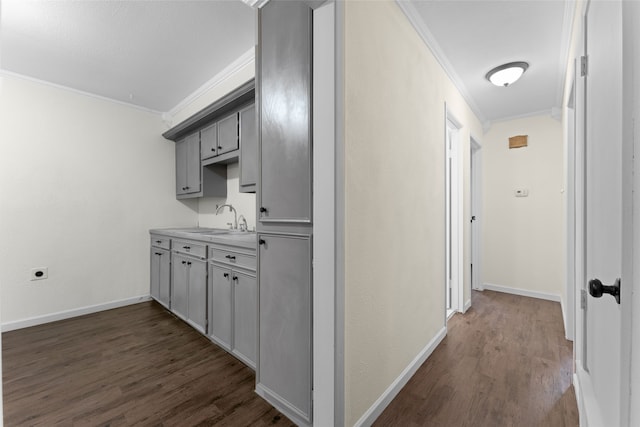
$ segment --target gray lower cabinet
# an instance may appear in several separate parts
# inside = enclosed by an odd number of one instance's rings
[[[288,410],[287,414],[294,414],[306,422],[311,422],[312,388],[312,337],[311,240],[310,236],[259,234],[258,270],[259,274],[259,364],[257,372],[257,392],[271,402]]]
[[[200,192],[201,188],[200,161],[200,137],[198,131],[196,133],[189,135],[176,143],[176,192],[177,196]]]
[[[255,368],[257,352],[257,308],[257,284],[255,273],[248,270],[223,266],[209,262],[209,287],[210,291],[209,302],[209,335],[211,339],[251,367]]]
[[[151,246],[151,273],[151,296],[167,308],[170,306],[170,251],[167,249]]]
[[[240,127],[240,158],[239,162],[240,172],[239,180],[240,192],[255,192],[258,172],[258,141],[255,103],[240,111],[239,115]]]
[[[206,262],[195,258],[174,252],[173,257],[172,280],[172,291],[171,310],[176,314],[186,320],[203,334],[206,330],[206,285],[207,281]]]
[[[211,290],[209,300],[210,313],[209,334],[212,339],[222,347],[231,352],[232,328],[232,289],[231,270],[209,263],[209,281]]]

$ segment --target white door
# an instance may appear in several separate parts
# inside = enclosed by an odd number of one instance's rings
[[[611,286],[621,277],[622,265],[622,42],[622,25],[621,2],[594,0],[588,5],[585,20],[587,69],[585,78],[585,157],[586,175],[585,198],[585,286],[591,295],[586,297],[586,305],[584,309],[583,352],[578,369],[580,384],[584,397],[583,408],[588,426],[619,426],[621,422],[621,307],[613,296],[605,294],[599,297],[598,280],[606,286]]]
[[[462,235],[460,231],[460,202],[458,156],[458,146],[459,128],[452,120],[447,120],[446,133],[446,202],[446,283],[445,287],[446,303],[446,313],[447,317],[458,311],[462,311],[461,299],[462,293],[460,286],[462,276],[460,272],[461,260],[460,252],[461,248],[460,239]]]

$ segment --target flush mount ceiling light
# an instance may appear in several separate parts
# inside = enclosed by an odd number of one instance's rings
[[[529,65],[527,62],[512,62],[510,63],[504,64],[494,68],[486,74],[486,78],[493,84],[497,86],[502,86],[506,87],[518,80],[527,69]]]

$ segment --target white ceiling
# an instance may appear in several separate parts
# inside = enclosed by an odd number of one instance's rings
[[[482,121],[490,121],[545,111],[560,107],[570,32],[570,28],[575,2],[562,0],[432,0],[399,0],[400,4],[424,38],[429,40],[432,48],[461,90]],[[509,87],[496,87],[485,79],[486,73],[496,66],[515,61],[526,61],[531,65],[521,79]]]
[[[230,64],[251,49],[255,42],[255,11],[240,0],[158,0],[134,1],[2,0],[0,15],[1,58],[0,69],[162,112],[169,111]],[[567,47],[574,0],[397,0],[423,37],[427,40],[482,122],[551,110],[560,106]],[[527,61],[531,66],[519,81],[507,88],[493,86],[483,77],[492,67],[511,61]]]
[[[162,112],[167,112],[255,45],[255,11],[240,1],[100,1],[2,0],[0,31],[2,55],[0,69]]]

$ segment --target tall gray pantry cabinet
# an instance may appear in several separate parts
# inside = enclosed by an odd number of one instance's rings
[[[272,0],[260,9],[258,23],[259,42],[256,64],[256,101],[259,129],[259,174],[257,194],[257,206],[259,301],[259,342],[256,392],[300,425],[309,425],[312,421],[312,180],[312,24],[313,10],[306,2]]]

